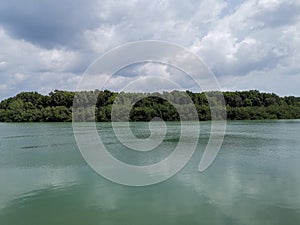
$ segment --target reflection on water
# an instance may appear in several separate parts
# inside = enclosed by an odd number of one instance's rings
[[[80,155],[71,132],[71,124],[0,124],[0,224],[7,225],[74,224],[72,225],[94,224],[214,224],[300,224],[300,179],[299,170],[300,152],[299,145],[300,121],[295,121],[243,122],[230,122],[221,152],[212,166],[204,173],[198,173],[197,168],[203,148],[207,140],[209,129],[209,123],[202,123],[202,132],[198,150],[189,164],[178,174],[167,181],[157,185],[136,188],[117,185],[106,180],[95,173],[87,166]],[[128,152],[123,157],[119,148],[120,144],[109,139],[110,147],[116,156],[129,160],[140,160],[141,156],[132,156],[128,159]],[[169,147],[174,147],[174,141],[165,141],[160,151],[170,152]],[[155,152],[153,158],[160,157],[165,157],[166,153]],[[100,125],[105,132],[109,134],[109,126]],[[176,135],[168,134],[167,138],[176,140]],[[37,146],[32,149],[28,146]]]

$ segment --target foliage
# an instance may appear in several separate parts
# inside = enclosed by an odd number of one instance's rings
[[[212,117],[210,108],[217,109],[224,99],[227,110],[227,119],[234,120],[286,119],[300,118],[300,97],[289,96],[287,97],[280,97],[273,93],[261,93],[257,90],[234,92],[217,92],[195,93],[188,91],[185,92],[177,91],[149,94],[150,93],[117,93],[106,90],[102,91],[97,90],[81,92],[79,96],[74,100],[75,92],[56,90],[45,96],[35,92],[22,92],[13,97],[3,100],[0,104],[0,122],[65,122],[72,121],[72,114],[73,100],[77,103],[73,106],[77,108],[75,118],[84,121],[92,121],[94,117],[95,119],[102,122],[111,121],[112,104],[115,102],[119,103],[115,106],[116,117],[118,121],[124,121],[127,117],[131,121],[149,121],[156,117],[159,117],[166,121],[193,120],[193,110],[196,110],[199,120],[210,120]],[[222,118],[224,112],[220,111],[220,115],[213,115],[213,118]],[[180,119],[179,113],[182,115]]]

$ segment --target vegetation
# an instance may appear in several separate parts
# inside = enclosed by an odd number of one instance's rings
[[[179,112],[180,110],[186,117],[180,119],[192,120],[192,110],[196,109],[198,116],[200,120],[211,120],[211,114],[210,108],[218,105],[218,98],[213,98],[209,102],[206,96],[212,95],[218,92],[200,93],[193,93],[189,91],[183,92],[177,91],[158,93],[154,95],[138,93],[120,93],[112,92],[107,90],[103,91],[95,90],[96,91],[80,92],[85,94],[75,100],[78,107],[76,111],[83,111],[74,116],[82,117],[82,120],[89,120],[87,117],[93,118],[94,114],[97,121],[111,121],[111,112],[113,103],[116,99],[121,104],[115,105],[116,113],[120,113],[119,120],[126,120],[123,112],[127,110],[126,106],[132,109],[128,112],[130,121],[148,121],[156,117],[159,117],[166,121],[180,121]],[[55,90],[48,95],[42,95],[36,92],[26,92],[20,93],[15,96],[2,101],[0,104],[0,122],[67,122],[72,120],[72,109],[75,92]],[[280,97],[276,94],[264,93],[254,90],[249,91],[235,92],[225,92],[223,93],[227,110],[227,118],[231,120],[248,120],[271,119],[289,119],[300,118],[300,97]],[[93,103],[96,103],[96,108],[92,107]]]

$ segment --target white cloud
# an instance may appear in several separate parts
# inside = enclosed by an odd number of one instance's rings
[[[300,47],[298,18],[300,14],[299,2],[293,1],[277,1],[267,0],[261,1],[247,0],[233,14],[219,20],[213,29],[208,32],[204,37],[194,42],[190,49],[194,52],[202,57],[219,77],[222,81],[220,82],[224,89],[234,90],[241,89],[257,89],[277,92],[283,95],[290,93],[299,94],[298,88],[294,85],[289,83],[294,82],[295,76],[299,75],[299,52]],[[284,13],[291,12],[290,15]],[[275,80],[280,83],[274,83]],[[293,87],[293,91],[289,90]]]
[[[47,70],[55,72],[62,72],[66,71],[71,70],[77,65],[74,64],[79,63],[80,59],[80,56],[76,53],[68,50],[60,49],[54,49],[52,50],[43,50],[38,52],[37,55],[37,61],[36,63],[40,64],[41,70]]]
[[[92,1],[81,10],[70,8],[70,15],[75,16],[77,10],[79,15],[90,12],[86,19],[77,20],[79,30],[75,31],[76,25],[69,16],[65,15],[59,10],[58,18],[51,18],[47,27],[56,34],[50,35],[44,40],[38,31],[36,35],[23,31],[17,32],[17,29],[26,28],[25,24],[18,18],[11,17],[9,22],[3,20],[0,24],[0,42],[1,46],[0,59],[0,99],[9,96],[23,90],[30,90],[35,83],[36,90],[45,92],[53,88],[75,89],[78,80],[81,74],[93,60],[112,48],[128,42],[149,39],[155,39],[174,42],[187,48],[198,55],[210,66],[217,76],[223,89],[257,89],[273,91],[283,95],[291,93],[300,95],[299,88],[295,85],[300,72],[300,22],[300,2],[296,0],[246,0],[238,4],[221,0],[208,0],[170,1],[164,0],[150,1],[141,1],[135,0],[119,2],[106,0],[107,1]],[[165,78],[171,78],[179,82],[182,86],[193,89],[192,83],[183,75],[167,68],[144,65],[141,69],[140,74],[158,74]],[[133,79],[132,75],[115,76],[112,88],[118,88],[128,81]],[[51,6],[51,12],[56,10],[53,4],[48,3],[44,6],[40,4],[39,9]],[[268,82],[267,86],[255,80],[266,81],[273,78],[272,82]],[[60,38],[58,30],[64,28]],[[23,11],[27,11],[28,7],[17,9]],[[18,35],[14,35],[10,30],[14,30]],[[32,32],[34,27],[29,27]]]
[[[72,71],[80,61],[80,54],[73,51],[62,49],[44,49],[36,46],[23,40],[17,40],[12,38],[2,29],[0,29],[0,42],[3,46],[0,53],[0,59],[2,60],[0,64],[0,80],[2,84],[0,91],[0,98],[2,98],[15,94],[20,91],[27,91],[31,90],[44,92],[44,86],[48,86],[47,91],[51,88],[59,88],[66,87],[68,83],[62,84],[57,82],[57,80],[65,80],[64,76],[68,75],[69,76],[74,77],[74,73]],[[69,89],[75,87],[73,84]],[[51,76],[47,75],[51,73]]]

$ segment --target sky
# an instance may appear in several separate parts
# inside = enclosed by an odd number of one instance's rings
[[[254,89],[266,92],[273,92],[281,96],[290,95],[300,96],[300,0],[226,0],[155,0],[149,1],[129,0],[125,1],[87,0],[42,0],[12,0],[8,1],[0,0],[0,100],[23,91],[36,91],[46,94],[55,89],[76,90],[84,72],[97,58],[113,48],[129,42],[148,40],[159,40],[174,43],[183,47],[200,57],[209,67],[215,75],[222,90],[250,90]],[[168,66],[154,63],[141,63],[124,69],[115,75],[107,88],[117,91],[121,89],[125,81],[132,81],[146,75],[155,75],[169,78],[175,76],[183,89],[192,89],[190,80],[180,74]],[[98,82],[103,84],[108,76],[103,76]]]

